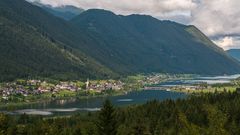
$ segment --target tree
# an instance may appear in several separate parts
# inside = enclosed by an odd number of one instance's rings
[[[113,106],[109,100],[106,100],[103,105],[103,107],[100,112],[98,116],[97,127],[99,135],[116,135],[117,129],[117,125],[115,113],[115,110]]]
[[[0,135],[5,134],[7,130],[8,126],[8,121],[9,121],[7,116],[4,114],[0,113]]]
[[[133,127],[132,134],[135,135],[150,135],[150,133],[147,127],[147,126],[144,121],[140,118],[139,117]]]
[[[177,119],[176,122],[178,123],[174,123],[177,125],[178,130],[178,134],[181,135],[200,135],[198,128],[199,129],[196,125],[195,125],[188,122],[187,118],[184,113],[180,112],[179,111],[177,115]]]
[[[207,134],[212,135],[227,135],[230,134],[226,131],[225,126],[225,125],[227,121],[227,116],[215,107],[211,105],[205,105],[205,108],[208,113],[208,115],[209,125]]]

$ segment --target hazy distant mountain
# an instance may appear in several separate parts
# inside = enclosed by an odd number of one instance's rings
[[[240,61],[240,49],[230,49],[232,50],[228,50],[227,53],[231,56]]]
[[[33,5],[23,0],[1,0],[0,3],[0,65],[0,81],[19,78],[34,77],[47,77],[61,79],[71,79],[100,78],[113,77],[138,73],[148,73],[157,72],[180,73],[211,74],[228,74],[240,72],[240,66],[238,62],[229,56],[221,49],[214,44],[202,33],[195,26],[187,26],[168,21],[160,21],[150,16],[136,15],[125,16],[117,15],[109,11],[101,10],[89,10],[82,13],[70,21],[66,21],[46,12],[41,8]]]
[[[84,9],[79,8],[69,5],[57,7],[53,7],[50,5],[45,5],[37,2],[33,2],[33,4],[38,6],[42,8],[48,12],[58,17],[62,18],[66,20],[69,20],[73,18],[78,15],[84,11]]]

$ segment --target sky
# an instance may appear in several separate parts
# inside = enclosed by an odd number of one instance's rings
[[[30,1],[37,1],[44,4],[49,4],[55,7],[60,6],[67,5],[71,5],[85,9],[97,8],[102,9],[110,10],[117,14],[127,15],[132,14],[143,14],[150,15],[162,20],[170,20],[174,21],[188,25],[194,25],[202,31],[219,46],[226,50],[236,48],[240,49],[240,4],[239,0],[27,0]]]

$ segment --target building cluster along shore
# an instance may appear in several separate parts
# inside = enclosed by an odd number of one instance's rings
[[[79,96],[77,97],[85,96],[94,95],[92,96],[125,93],[134,90],[139,90],[143,89],[148,90],[162,90],[184,92],[186,93],[205,92],[223,91],[227,90],[234,91],[239,85],[239,81],[238,79],[225,84],[218,84],[210,85],[206,83],[202,83],[173,85],[166,85],[163,83],[170,82],[182,81],[196,77],[195,75],[181,74],[170,75],[168,74],[151,74],[149,75],[142,75],[130,76],[117,80],[110,79],[108,80],[91,80],[87,79],[86,81],[67,81],[45,80],[32,79],[26,80],[18,80],[11,82],[0,83],[0,101],[32,101],[37,99],[48,98],[55,98],[68,97]]]
[[[110,80],[104,81],[88,81],[84,83],[79,81],[74,82],[68,81],[70,82],[60,82],[56,84],[47,82],[46,81],[36,80],[17,80],[19,81],[9,83],[5,83],[0,86],[0,97],[3,97],[1,98],[7,100],[12,96],[17,96],[17,95],[26,97],[30,95],[40,95],[46,93],[57,94],[62,91],[76,92],[85,91],[93,91],[97,93],[99,93],[103,92],[107,90],[122,90],[125,84],[121,81]]]
[[[49,94],[54,97],[55,96],[60,94],[66,95],[70,93],[90,93],[101,94],[109,92],[111,93],[121,91],[127,91],[140,89],[144,88],[145,85],[151,85],[160,83],[167,80],[174,79],[178,78],[180,76],[175,75],[161,74],[154,74],[152,75],[146,75],[148,76],[143,75],[131,76],[124,78],[120,80],[115,80],[111,79],[107,80],[91,80],[87,79],[84,83],[84,81],[50,81],[33,79],[25,80],[17,80],[12,82],[0,83],[0,96],[1,100],[9,100],[14,97],[18,97],[22,98],[37,95],[44,95]]]

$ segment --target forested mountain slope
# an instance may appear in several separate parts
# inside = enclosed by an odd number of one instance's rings
[[[211,41],[199,30],[193,26],[187,26],[168,21],[161,21],[150,16],[142,15],[132,15],[126,16],[116,15],[109,11],[93,9],[82,13],[71,21],[72,24],[78,26],[84,33],[88,33],[94,40],[96,43],[83,48],[84,51],[105,65],[121,73],[132,72],[159,72],[182,73],[209,74],[223,74],[236,73],[240,71],[239,63],[227,55],[222,49],[218,47]]]
[[[41,29],[41,27],[46,27],[32,17],[33,16],[40,17],[44,15],[50,16],[53,19],[51,20],[62,21],[57,18],[49,15],[43,11],[43,13],[41,13],[42,10],[35,7],[28,3],[21,0],[2,0],[0,3],[0,63],[0,80],[3,81],[10,80],[18,78],[37,77],[47,77],[61,79],[80,79],[90,77],[94,78],[99,77],[107,77],[112,72],[94,60],[88,57],[79,51],[63,43],[56,40],[46,31]],[[39,12],[35,12],[35,10],[30,10],[33,9],[39,10]],[[25,12],[25,10],[29,9],[29,12]],[[42,20],[47,22],[49,20]]]

